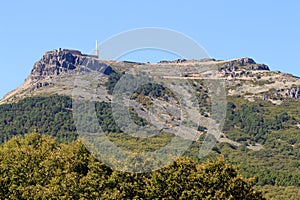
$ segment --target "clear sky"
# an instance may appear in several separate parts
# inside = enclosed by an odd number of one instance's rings
[[[279,70],[300,76],[300,0],[283,1],[279,0],[255,0],[249,1],[227,0],[190,0],[182,1],[160,0],[144,1],[138,0],[118,1],[114,0],[106,1],[97,0],[73,1],[53,0],[49,1],[31,0],[26,1],[16,0],[14,1],[2,1],[0,5],[0,45],[1,72],[0,77],[0,96],[19,86],[29,74],[33,65],[42,55],[46,51],[59,48],[74,48],[86,53],[91,53],[94,47],[96,38],[100,43],[110,37],[121,32],[132,29],[146,27],[158,27],[172,29],[191,37],[207,50],[210,56],[219,59],[229,59],[241,57],[251,57],[259,63],[264,63],[270,66],[272,70]],[[157,54],[156,60],[173,57],[166,54]],[[145,51],[145,55],[151,55],[148,61],[155,61],[155,55]],[[144,54],[131,55],[133,60]],[[125,59],[132,59],[128,55]],[[140,60],[147,61],[145,57]]]

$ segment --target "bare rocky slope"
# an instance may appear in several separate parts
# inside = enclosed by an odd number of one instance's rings
[[[23,98],[33,96],[45,94],[52,94],[71,95],[76,83],[81,87],[85,87],[87,91],[89,86],[83,77],[85,73],[97,72],[98,76],[102,74],[97,80],[101,82],[98,86],[102,87],[108,75],[115,70],[122,71],[126,71],[132,69],[141,69],[151,74],[162,75],[166,78],[197,80],[205,78],[210,79],[218,79],[226,81],[227,95],[242,95],[251,102],[256,98],[261,98],[279,104],[282,99],[287,98],[291,98],[296,99],[300,98],[300,79],[290,74],[283,73],[276,71],[271,71],[267,65],[263,64],[257,64],[252,58],[245,58],[235,59],[227,61],[211,59],[195,60],[162,61],[156,64],[115,61],[99,59],[92,55],[83,54],[78,50],[59,49],[46,52],[40,60],[35,63],[30,74],[21,86],[4,96],[0,103],[14,102]],[[211,67],[204,71],[202,69],[208,66]],[[110,96],[105,93],[101,94]],[[102,91],[106,90],[102,88]]]

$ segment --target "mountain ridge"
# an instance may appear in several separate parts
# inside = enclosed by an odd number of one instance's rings
[[[13,102],[23,96],[28,96],[36,90],[40,88],[50,86],[55,84],[55,79],[68,76],[72,76],[99,68],[106,76],[114,70],[111,66],[115,66],[119,70],[125,70],[135,65],[145,65],[150,63],[142,63],[123,61],[102,60],[93,55],[84,54],[78,50],[64,49],[60,49],[45,52],[42,58],[34,64],[33,68],[23,84],[14,90],[5,95],[0,101],[2,103]],[[151,66],[168,65],[175,65],[179,66],[194,65],[198,63],[214,65],[219,65],[219,71],[221,75],[227,79],[237,79],[247,77],[250,79],[255,78],[255,73],[257,73],[265,71],[272,72],[268,66],[264,64],[257,64],[252,58],[240,58],[228,60],[218,60],[208,58],[210,59],[194,60],[188,60],[180,59],[173,61],[161,61],[154,64],[150,64]],[[300,92],[300,88],[290,88],[290,95],[299,98]],[[291,78],[294,76],[288,74],[277,72],[277,74]],[[189,76],[187,73],[183,76]],[[25,95],[21,94],[25,92]]]
[[[289,74],[271,71],[267,65],[263,64],[258,64],[251,58],[240,58],[228,60],[205,59],[199,60],[190,60],[180,59],[173,61],[161,61],[157,63],[143,63],[123,61],[105,60],[97,58],[97,56],[84,54],[78,50],[64,49],[60,49],[45,52],[41,59],[34,64],[31,72],[23,84],[14,90],[8,93],[0,100],[0,104],[17,101],[19,99],[37,94],[41,94],[44,92],[35,92],[40,89],[46,92],[45,88],[54,88],[58,89],[57,94],[62,94],[71,95],[70,91],[72,87],[70,82],[72,82],[71,77],[74,77],[79,74],[84,74],[84,72],[90,72],[95,69],[101,72],[105,75],[109,75],[115,69],[123,72],[133,67],[143,65],[149,65],[156,68],[173,65],[176,67],[186,66],[207,65],[214,65],[218,66],[218,74],[211,75],[210,77],[216,76],[218,78],[223,78],[227,80],[240,81],[255,80],[259,79],[267,81],[267,79],[271,80],[273,76],[276,82],[283,82],[275,93],[275,96],[289,97],[294,98],[300,98],[300,87],[291,87],[295,85],[300,85],[299,78]],[[176,75],[177,79],[182,76],[196,78],[200,75],[187,72],[186,74]],[[65,84],[68,88],[64,93],[57,87],[61,87]],[[246,93],[255,89],[248,89],[242,88],[240,89]],[[231,91],[227,94],[231,95],[236,93]],[[267,99],[268,98],[265,94],[262,98]],[[103,76],[103,78],[105,82],[107,77]],[[273,86],[274,88],[278,86],[278,84]],[[285,84],[290,87],[285,88]],[[65,77],[66,81],[62,81]],[[281,91],[283,89],[286,91]]]

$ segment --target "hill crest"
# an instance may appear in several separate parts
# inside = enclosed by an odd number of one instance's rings
[[[107,81],[107,76],[114,71],[125,71],[134,67],[145,65],[150,65],[153,70],[158,70],[166,66],[174,66],[174,70],[178,67],[186,66],[209,65],[214,65],[218,67],[218,72],[210,74],[210,78],[220,78],[229,81],[235,81],[235,84],[228,84],[229,90],[228,95],[240,95],[242,90],[244,94],[249,93],[257,94],[257,91],[267,92],[270,88],[279,89],[274,94],[285,97],[300,98],[300,83],[298,78],[288,74],[270,71],[270,68],[264,64],[258,64],[251,58],[240,58],[229,60],[218,60],[209,58],[200,60],[190,60],[180,59],[173,61],[161,61],[157,63],[141,63],[125,61],[104,60],[96,58],[98,56],[83,54],[80,50],[64,49],[60,49],[45,52],[41,59],[34,64],[30,74],[22,85],[4,96],[0,103],[5,103],[14,102],[27,97],[54,93],[64,95],[71,95],[72,85],[75,76],[96,70],[104,75],[102,82]],[[238,88],[232,89],[233,85],[238,85],[242,81],[250,81],[259,82],[258,85],[267,85],[264,89],[255,87],[248,84],[243,84]],[[197,79],[200,75],[188,71],[175,77],[177,78],[188,77]],[[265,94],[262,98],[268,98]]]

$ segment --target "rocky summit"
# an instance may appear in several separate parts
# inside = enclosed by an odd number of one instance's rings
[[[164,68],[171,67],[172,72],[168,72],[173,78],[184,79],[200,79],[204,75],[194,70],[186,70],[182,72],[183,67],[189,66],[194,68],[206,66],[217,66],[217,71],[206,73],[207,78],[216,78],[226,80],[227,95],[243,95],[247,100],[252,101],[256,98],[260,98],[266,100],[279,104],[283,98],[300,98],[299,86],[300,84],[299,78],[285,73],[270,71],[270,68],[264,64],[257,64],[252,58],[242,58],[225,61],[213,59],[191,60],[187,60],[181,59],[173,61],[162,61],[154,64],[123,61],[102,60],[93,55],[84,54],[78,50],[60,49],[51,51],[45,52],[41,59],[34,64],[31,72],[23,84],[18,88],[4,96],[0,103],[14,102],[22,98],[44,94],[50,94],[71,95],[76,77],[85,73],[96,71],[102,74],[99,87],[106,90],[103,86],[107,79],[107,76],[115,70],[122,72],[132,69],[138,69],[142,66],[147,65],[152,66],[147,69],[150,73],[154,71],[158,73],[162,72]],[[109,94],[103,93],[106,97],[103,99],[109,99]],[[178,69],[182,71],[177,73]]]
[[[112,68],[106,64],[97,60],[95,56],[91,55],[82,54],[79,50],[58,49],[60,50],[55,50],[46,52],[40,60],[34,64],[33,68],[28,78],[31,83],[37,82],[41,80],[50,79],[54,78],[58,76],[68,74],[70,75],[75,72],[81,72],[93,70],[97,70],[102,72],[107,75],[112,71]]]
[[[72,85],[70,77],[74,77],[77,75],[83,74],[87,72],[96,71],[107,75],[114,71],[106,62],[103,62],[93,55],[82,54],[80,51],[76,50],[63,49],[59,49],[45,52],[41,59],[34,64],[30,74],[29,75],[21,86],[4,96],[3,100],[0,102],[13,102],[19,99],[37,94],[51,92],[57,90],[53,93],[64,94],[70,94],[70,88]],[[61,90],[63,86],[64,91]]]

